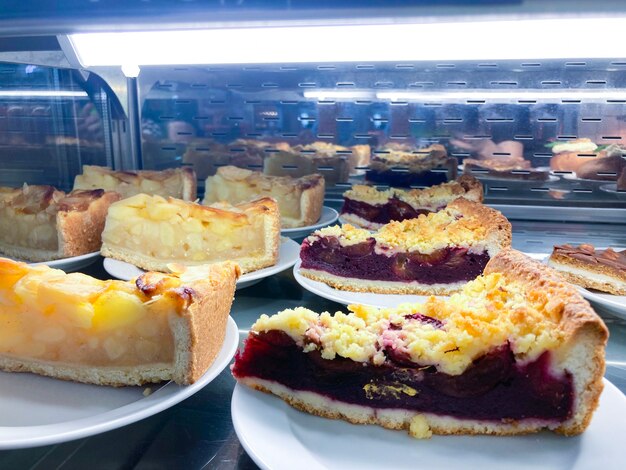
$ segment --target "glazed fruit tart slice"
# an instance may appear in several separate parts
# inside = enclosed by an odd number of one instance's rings
[[[237,279],[240,273],[238,266],[231,262],[191,268],[173,267],[177,274],[145,273],[132,282],[99,280],[80,273],[66,274],[62,271],[43,266],[35,267],[1,258],[0,259],[0,370],[14,372],[31,372],[61,379],[103,385],[121,386],[173,380],[181,384],[193,383],[210,367],[222,345]]]
[[[443,210],[400,222],[391,222],[374,233],[348,225],[328,227],[315,232],[303,242],[300,253],[301,263],[300,274],[308,278],[325,283],[337,289],[361,292],[409,294],[438,294],[445,295],[460,289],[465,283],[481,274],[487,262],[503,248],[511,244],[511,225],[500,212],[478,203],[459,198],[451,203]]]
[[[219,262],[228,260],[236,261],[244,273],[275,265],[277,261],[280,241],[280,222],[277,202],[269,197],[236,206],[222,204],[210,207],[177,199],[139,194],[118,202],[110,207],[102,237],[103,242],[101,255],[130,263],[147,270],[167,272],[169,263],[177,263],[189,266]]]
[[[158,171],[143,170],[139,171],[115,171],[105,167],[89,165],[84,165],[82,174],[75,176],[74,189],[104,189],[108,191],[115,191],[125,198],[141,193],[177,198],[193,202],[197,197],[197,182],[195,173],[191,167],[174,168]]]
[[[119,194],[112,192],[106,192],[101,189],[95,190],[75,190],[67,194],[50,186],[25,185],[21,188],[0,188],[0,254],[28,261],[46,261],[77,256],[98,251],[101,245],[101,236],[107,211],[111,203],[119,200]]]
[[[595,249],[593,245],[587,244],[576,246],[566,244],[555,246],[548,262],[550,266],[557,270],[569,281],[582,287],[594,289],[617,295],[626,295],[626,250],[617,251],[610,248],[603,250]]]
[[[293,228],[311,225],[318,221],[321,215],[325,188],[324,178],[318,174],[309,175],[298,178],[293,178],[289,176],[269,176],[262,173],[231,166],[225,166],[219,168],[216,174],[207,178],[203,203],[207,205],[218,202],[225,201],[231,204],[235,204],[262,197],[270,197],[276,200],[280,211],[282,228]]]
[[[405,190],[396,188],[385,190],[380,190],[372,186],[356,185],[343,194],[344,201],[341,211],[342,220],[355,226],[372,230],[377,229],[392,221],[401,221],[418,217],[420,215],[438,211],[454,200],[460,197],[477,202],[483,202],[483,191],[482,184],[472,176],[465,175],[452,182],[444,183],[424,189]]]
[[[564,435],[578,435],[588,426],[602,390],[608,332],[603,322],[576,290],[551,269],[511,249],[505,249],[490,261],[483,275],[446,300],[430,297],[426,302],[381,309],[356,305],[349,306],[349,313],[318,314],[302,307],[283,311],[270,317],[264,315],[254,324],[242,350],[237,355],[231,371],[239,383],[278,396],[294,407],[309,413],[359,424],[377,424],[387,428],[408,430],[414,437],[428,437],[432,434],[523,434],[548,429]]]

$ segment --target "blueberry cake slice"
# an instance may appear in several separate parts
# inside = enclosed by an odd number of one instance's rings
[[[626,295],[626,250],[616,251],[610,248],[603,250],[595,249],[594,245],[586,244],[577,246],[566,245],[555,246],[547,263],[558,271],[569,281],[580,286],[610,293],[616,295]]]
[[[392,221],[400,221],[415,218],[422,214],[426,214],[440,210],[459,196],[477,202],[483,202],[483,191],[482,184],[472,176],[464,175],[454,181],[420,190],[416,189],[408,190],[393,188],[386,190],[379,190],[372,186],[356,185],[343,194],[344,202],[341,211],[341,216],[344,221],[359,227],[370,229],[377,229]]]
[[[452,202],[443,210],[400,222],[391,222],[374,233],[348,225],[328,227],[315,232],[303,242],[300,254],[302,275],[311,279],[323,282],[337,289],[361,292],[407,294],[438,294],[445,295],[460,289],[465,283],[481,274],[488,260],[511,243],[511,225],[500,212],[478,203],[459,198]]]
[[[505,249],[490,261],[483,275],[446,300],[430,297],[426,302],[381,309],[356,305],[348,306],[350,313],[318,314],[301,307],[283,311],[270,317],[264,315],[254,324],[242,350],[237,355],[231,371],[239,383],[276,395],[300,410],[327,418],[341,419],[357,424],[377,424],[390,429],[405,429],[415,437],[428,437],[432,434],[485,434],[506,435],[523,434],[548,429],[563,435],[578,435],[586,429],[598,404],[605,365],[605,346],[609,334],[603,322],[576,290],[551,269],[511,249]]]

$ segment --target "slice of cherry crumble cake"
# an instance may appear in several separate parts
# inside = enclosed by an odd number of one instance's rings
[[[605,365],[604,353],[608,332],[604,323],[577,291],[550,268],[512,249],[506,249],[490,260],[483,275],[446,300],[430,297],[426,302],[381,309],[357,305],[348,306],[350,313],[318,314],[302,307],[283,311],[270,317],[264,315],[254,324],[242,350],[237,355],[231,372],[240,383],[278,396],[298,409],[324,417],[340,419],[359,424],[376,424],[392,429],[405,429],[418,438],[432,434],[523,434],[548,429],[564,435],[575,435],[585,431],[598,404]]]
[[[464,283],[480,275],[488,261],[503,248],[510,245],[511,235],[511,225],[501,213],[484,205],[459,198],[440,211],[401,222],[391,222],[374,233],[348,225],[328,227],[315,232],[303,242],[300,255],[301,263],[300,274],[308,278],[325,283],[337,289],[361,292],[409,294],[448,294],[460,289]]]

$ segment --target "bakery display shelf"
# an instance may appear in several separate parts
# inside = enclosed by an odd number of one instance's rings
[[[119,429],[61,444],[17,450],[0,451],[0,468],[30,468],[38,464],[42,468],[83,468],[97,462],[107,468],[137,467],[168,468],[210,467],[218,461],[222,468],[247,470],[259,468],[248,455],[234,432],[230,408],[235,382],[227,368],[207,386],[188,399],[165,411]],[[240,342],[247,336],[249,328],[262,313],[271,314],[283,309],[303,305],[315,311],[334,311],[345,309],[342,305],[322,298],[301,288],[295,280],[290,269],[265,279],[257,285],[237,292],[233,306],[233,315],[236,319],[239,330]],[[553,243],[592,243],[598,246],[626,246],[626,230],[625,226],[564,223],[519,222],[513,221],[513,246],[519,250],[549,254]],[[623,394],[626,389],[626,319],[615,316],[599,305],[596,309],[611,331],[607,351],[607,367],[606,376]],[[446,437],[431,441],[410,443],[419,447],[436,446],[444,452],[451,442]],[[103,278],[108,277],[100,262],[85,268],[84,272]],[[576,446],[576,440],[562,440],[563,445],[573,452],[570,446]],[[394,431],[381,431],[385,439],[394,439]],[[466,437],[470,444],[478,439]],[[530,436],[529,440],[536,444],[536,437]]]

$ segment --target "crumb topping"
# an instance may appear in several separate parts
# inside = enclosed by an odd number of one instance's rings
[[[508,342],[518,361],[522,362],[534,360],[545,351],[555,348],[563,339],[561,331],[553,327],[560,321],[565,304],[562,300],[551,299],[547,289],[530,289],[500,273],[491,273],[468,283],[463,290],[447,299],[432,297],[422,304],[404,304],[394,308],[378,308],[359,305],[348,306],[349,313],[338,312],[333,315],[327,312],[319,314],[302,307],[283,311],[272,316],[262,315],[251,329],[257,332],[280,330],[292,337],[305,351],[319,350],[324,359],[332,360],[337,356],[379,365],[385,362],[390,351],[421,366],[434,366],[440,371],[450,375],[459,375],[479,357]],[[408,393],[400,389],[399,393]]]
[[[438,212],[420,215],[418,218],[401,221],[393,221],[385,225],[374,233],[346,224],[341,227],[337,225],[324,228],[313,233],[307,240],[311,243],[322,237],[337,237],[342,246],[348,246],[363,242],[373,237],[376,241],[378,251],[387,249],[428,254],[449,246],[472,247],[484,249],[484,241],[488,231],[481,220],[471,215],[463,215],[453,204]]]
[[[395,198],[407,203],[413,207],[436,208],[447,203],[456,197],[464,195],[467,193],[466,189],[456,181],[452,181],[424,189],[419,189],[405,190],[397,188],[393,188],[386,190],[378,190],[375,186],[357,185],[354,186],[343,194],[344,198],[365,202],[374,205],[381,205],[387,203],[390,199]]]

